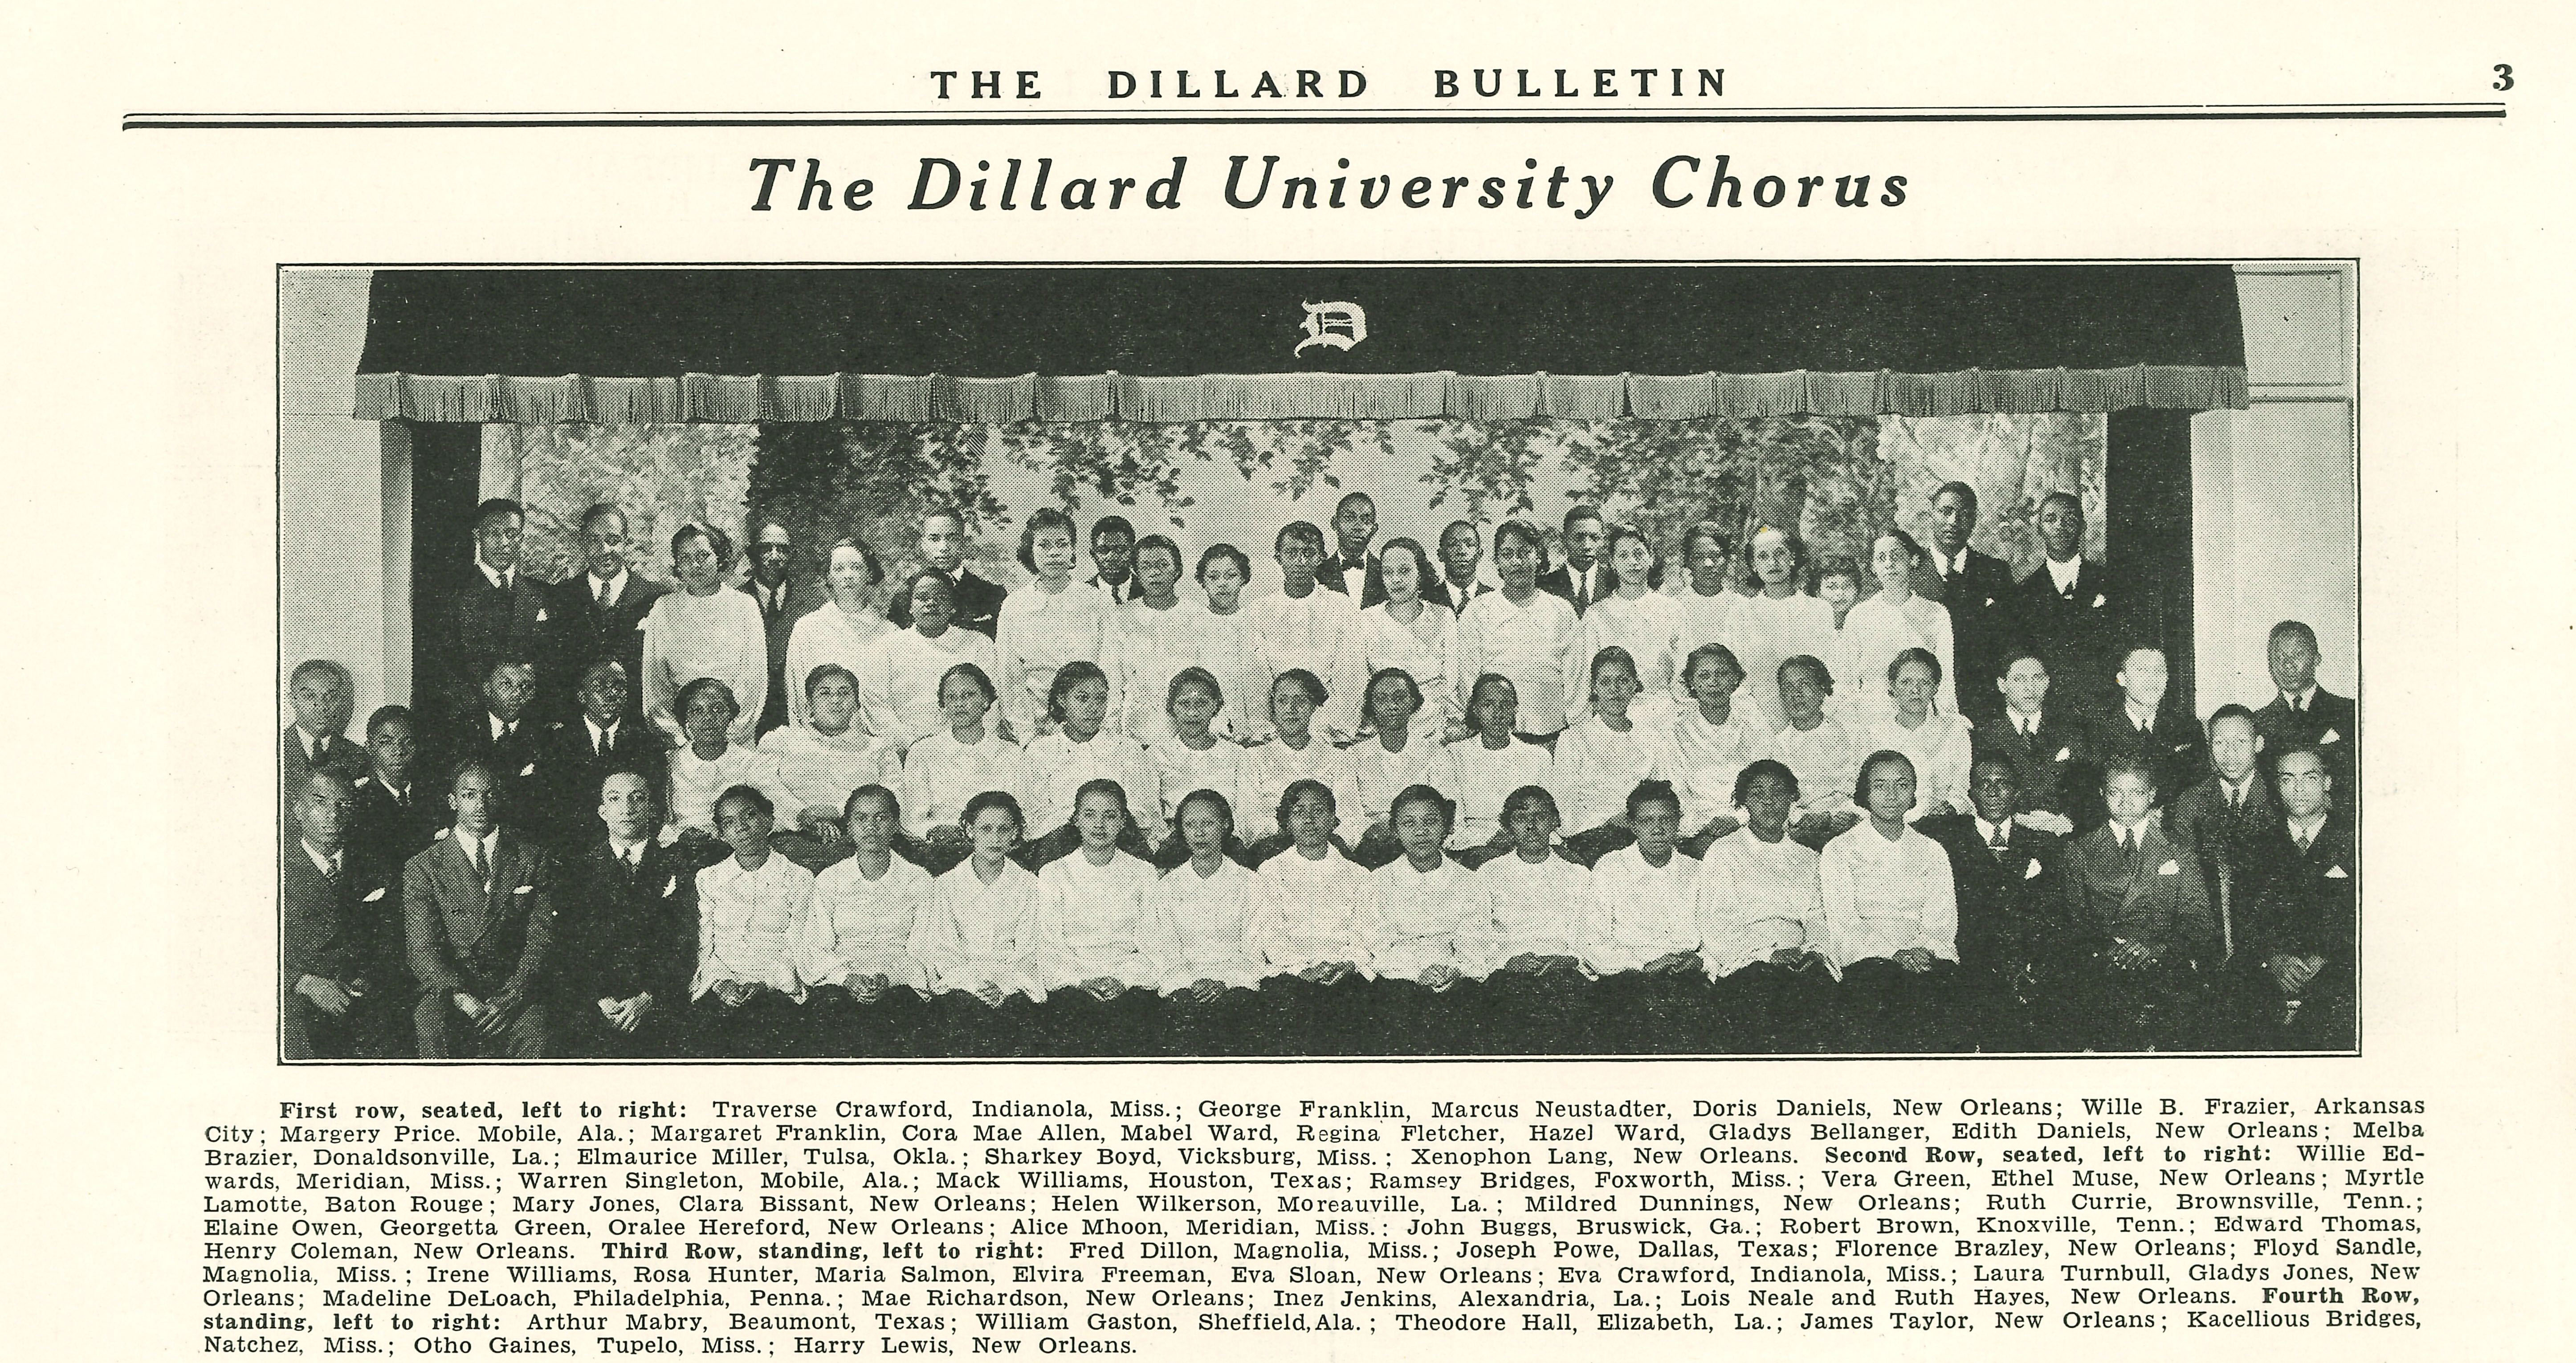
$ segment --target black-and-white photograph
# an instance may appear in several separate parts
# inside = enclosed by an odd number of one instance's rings
[[[2359,570],[2354,269],[2349,261],[2107,263],[1170,265],[438,268],[290,267],[279,272],[280,1053],[286,1060],[946,1060],[2345,1053],[2359,1049]]]

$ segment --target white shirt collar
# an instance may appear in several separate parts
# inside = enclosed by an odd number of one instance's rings
[[[614,576],[603,579],[594,572],[587,574],[593,598],[597,601],[604,588],[612,602],[622,596],[623,588],[630,572],[622,566]]]
[[[2154,825],[2152,813],[2149,818],[2145,819],[2134,825],[2125,825],[2115,820],[2108,822],[2105,826],[2112,831],[2115,842],[2135,842],[2142,846],[2144,833]]]
[[[496,741],[505,735],[506,722],[500,717],[487,709],[486,715],[491,737]]]
[[[1991,846],[1999,828],[2008,828],[2010,824],[1998,825],[1987,821],[1980,815],[1971,814],[1979,834],[1980,841]]]
[[[1933,556],[1938,574],[1946,580],[1951,579],[1964,573],[1970,548],[1964,544],[1954,556],[1943,555],[1935,545]]]
[[[613,720],[605,728],[584,713],[583,721],[589,732],[595,750],[605,747],[613,741],[621,721]]]
[[[299,840],[301,846],[308,857],[319,872],[327,876],[334,873],[336,864],[345,860],[345,850],[337,855],[326,854],[318,850],[308,841]]]
[[[2319,687],[2313,682],[2303,690],[2295,693],[2285,691],[2281,693],[2285,702],[2291,705],[2294,710],[2304,712],[2312,708]]]
[[[2243,780],[2232,782],[2221,773],[2214,770],[2221,798],[2232,805],[2238,805],[2251,798],[2256,772],[2250,770]]]
[[[2123,698],[2123,714],[2132,728],[2152,728],[2156,721],[2156,713],[2151,711],[2142,716],[2134,703]]]
[[[294,726],[295,733],[308,761],[313,759],[322,740],[320,736],[310,733],[299,724]]]
[[[2061,563],[2053,559],[2045,560],[2045,567],[2057,591],[2062,594],[2071,590],[2082,567],[2081,555],[2076,559]]]
[[[2014,729],[2027,735],[2034,735],[2044,722],[2045,709],[2026,715],[2007,706],[2006,721]]]
[[[481,558],[478,550],[474,564],[489,584],[497,589],[506,590],[510,588],[515,576],[516,569],[505,571],[493,568]]]
[[[609,839],[609,846],[614,858],[634,864],[640,864],[640,857],[649,843],[646,839],[629,842],[621,841],[612,833]]]
[[[479,840],[488,866],[497,850],[497,838],[501,827],[496,823],[493,828]],[[448,833],[470,857],[476,840],[469,837],[460,826],[452,826]]]
[[[2285,817],[2285,823],[2288,830],[2294,838],[2303,836],[2312,842],[2321,832],[2327,820],[2327,813],[2322,811],[2311,819],[2304,822],[2294,817]]]

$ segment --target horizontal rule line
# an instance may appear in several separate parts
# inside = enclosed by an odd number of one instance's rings
[[[671,113],[558,112],[550,113],[140,113],[124,116],[123,130],[753,128],[842,127],[931,128],[1090,126],[1335,126],[1521,124],[1829,124],[2173,121],[2365,121],[2411,119],[2502,119],[2507,108],[2501,103],[2383,103],[2375,104],[2261,104],[1796,108],[1677,111],[1620,110],[1555,112],[1458,109],[1408,109],[1365,112],[1216,115],[1190,113],[1144,114],[1086,111],[1061,114],[889,112]]]

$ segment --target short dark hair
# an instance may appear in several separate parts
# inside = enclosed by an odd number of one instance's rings
[[[1074,803],[1077,810],[1083,801],[1095,795],[1110,795],[1117,799],[1123,817],[1128,811],[1128,796],[1123,784],[1113,778],[1102,776],[1084,781],[1077,789]]]
[[[460,763],[450,775],[448,789],[451,795],[458,785],[469,773],[479,773],[487,783],[492,784],[497,792],[498,788],[497,772],[489,761],[478,756]]]
[[[1978,769],[1999,765],[2018,785],[2020,778],[2019,764],[2011,755],[2000,750],[1990,749],[1976,755],[1972,760],[1970,773],[1972,782]]]
[[[1550,818],[1562,823],[1562,816],[1552,793],[1544,785],[1530,784],[1515,789],[1505,799],[1500,817],[1507,821],[1520,809],[1534,805],[1543,807]]]
[[[1436,562],[1420,543],[1408,536],[1396,536],[1385,541],[1380,547],[1378,557],[1382,567],[1386,555],[1401,550],[1407,552],[1414,560],[1419,587],[1426,588],[1438,580],[1438,568]]]
[[[2270,629],[2266,643],[2276,642],[2285,636],[2294,636],[2304,641],[2312,652],[2320,651],[2317,637],[2313,628],[2303,621],[2292,619],[2278,622]]]
[[[2276,774],[2281,762],[2295,756],[2305,755],[2316,760],[2322,773],[2328,778],[2330,785],[2334,779],[2334,765],[2326,758],[2323,748],[2312,742],[2299,741],[2285,744],[2280,750],[2270,755]]]
[[[614,659],[604,659],[593,662],[582,670],[576,682],[576,691],[589,689],[596,678],[610,674],[631,681],[622,662]]]
[[[490,520],[497,516],[506,515],[525,521],[525,512],[521,503],[511,498],[496,497],[483,500],[477,505],[472,526],[478,531]]]
[[[2102,784],[2106,792],[2113,778],[2125,773],[2137,775],[2145,781],[2151,791],[2160,791],[2161,785],[2151,763],[2142,757],[2124,754],[2111,757],[2102,764]]]
[[[1233,545],[1219,542],[1210,546],[1200,555],[1194,573],[1195,580],[1204,582],[1210,564],[1221,559],[1232,562],[1248,585],[1251,577],[1252,567],[1249,557]]]
[[[1727,529],[1715,521],[1702,520],[1691,523],[1683,531],[1680,542],[1683,555],[1687,560],[1694,540],[1706,539],[1715,542],[1721,560],[1732,553],[1732,538]]]
[[[1408,718],[1422,710],[1426,699],[1418,682],[1402,667],[1387,667],[1379,670],[1370,676],[1361,696],[1362,720],[1375,726],[1380,723],[1375,708],[1375,698],[1381,683],[1393,678],[1403,682],[1412,705]]]
[[[960,826],[971,826],[984,811],[996,809],[1006,812],[1011,818],[1016,829],[1022,832],[1026,830],[1026,819],[1019,804],[1013,795],[1005,791],[989,790],[978,793],[967,800],[960,817]]]
[[[388,704],[377,708],[368,716],[364,732],[368,741],[372,743],[382,728],[396,722],[412,725],[417,731],[417,723],[411,708],[400,704]]]
[[[1505,538],[1516,538],[1528,545],[1537,557],[1537,570],[1543,573],[1551,569],[1550,556],[1543,536],[1535,527],[1521,519],[1510,519],[1499,524],[1494,532],[1493,551],[1498,559]]]
[[[1278,819],[1284,825],[1293,804],[1300,795],[1310,793],[1322,796],[1328,811],[1338,814],[1337,801],[1330,785],[1312,778],[1301,778],[1290,783],[1283,792],[1277,814]]]
[[[1099,518],[1093,523],[1090,533],[1090,542],[1096,545],[1104,536],[1112,534],[1125,534],[1132,543],[1136,538],[1136,532],[1131,522],[1121,514],[1111,514]]]
[[[692,537],[703,540],[716,558],[719,571],[729,570],[734,563],[735,551],[731,537],[720,528],[695,522],[682,525],[671,537],[670,546],[675,562],[684,543]]]
[[[1685,682],[1702,662],[1713,660],[1722,662],[1742,681],[1746,675],[1746,670],[1731,649],[1722,643],[1710,642],[1694,648],[1686,659],[1681,674]]]
[[[1828,695],[1832,695],[1835,683],[1829,668],[1824,662],[1812,655],[1799,654],[1790,656],[1782,661],[1775,673],[1775,684],[1786,677],[1792,668],[1808,673]]]
[[[1354,490],[1343,495],[1336,503],[1335,513],[1336,517],[1355,502],[1366,502],[1374,511],[1375,507],[1373,498],[1365,491]]]
[[[1283,524],[1274,537],[1274,555],[1282,551],[1292,539],[1305,541],[1313,545],[1319,553],[1323,552],[1327,542],[1322,530],[1310,521],[1298,520]]]
[[[1191,665],[1175,673],[1167,687],[1166,708],[1167,712],[1175,706],[1185,686],[1200,686],[1205,688],[1221,708],[1225,702],[1223,687],[1215,675],[1203,666]]]
[[[1569,508],[1564,516],[1561,525],[1561,531],[1570,534],[1574,525],[1580,521],[1589,519],[1598,521],[1605,519],[1597,506],[1579,503]]]
[[[2045,494],[2038,503],[2039,509],[2044,509],[2053,502],[2061,502],[2073,510],[2079,519],[2083,519],[2084,513],[2082,500],[2075,492],[2059,489]]]
[[[1140,561],[1146,552],[1157,549],[1167,552],[1171,558],[1176,574],[1186,566],[1186,561],[1179,546],[1171,537],[1157,533],[1136,539],[1132,547],[1135,558]],[[1094,527],[1095,540],[1099,532],[1099,526]]]
[[[1329,701],[1330,695],[1329,690],[1319,676],[1309,669],[1301,668],[1288,668],[1274,675],[1271,689],[1274,694],[1280,682],[1287,682],[1298,686],[1315,706],[1320,707]]]
[[[854,536],[848,536],[835,541],[825,555],[827,567],[832,554],[842,549],[851,549],[858,553],[869,574],[869,585],[873,587],[881,584],[885,577],[882,561],[876,553],[864,540]]]
[[[2000,681],[2008,675],[2015,664],[2025,659],[2038,662],[2045,673],[2050,671],[2047,659],[2034,647],[2024,642],[2016,642],[1997,653],[1997,663],[1994,671],[1995,679]]]
[[[2215,725],[2223,720],[2234,719],[2242,720],[2251,728],[2259,729],[2259,724],[2253,711],[2247,706],[2236,703],[2229,703],[2218,708],[2210,714],[2204,727],[2204,732],[2214,732]]]
[[[1032,514],[1024,524],[1018,547],[1017,561],[1027,570],[1033,573],[1037,571],[1034,556],[1034,541],[1037,534],[1044,529],[1062,529],[1070,542],[1078,540],[1078,531],[1075,523],[1069,514],[1059,508],[1043,507]]]
[[[741,703],[727,683],[715,677],[701,677],[692,680],[681,688],[674,702],[675,715],[683,720],[699,694],[711,692],[722,698],[736,720],[741,716]]]
[[[721,822],[723,809],[730,804],[755,810],[765,817],[774,820],[776,812],[774,803],[767,794],[750,784],[736,784],[726,788],[718,797],[711,808],[712,816]]]
[[[1622,645],[1612,644],[1603,647],[1596,651],[1588,663],[1586,674],[1587,680],[1596,684],[1604,668],[1614,663],[1624,665],[1632,675],[1642,681],[1642,675],[1633,654]]]
[[[1389,822],[1392,823],[1398,811],[1410,804],[1428,803],[1438,811],[1443,825],[1444,833],[1454,830],[1456,805],[1449,797],[1428,784],[1417,783],[1403,787],[1389,803]]]
[[[615,503],[603,501],[591,504],[583,511],[578,524],[579,529],[586,532],[597,522],[614,515],[624,527],[629,524],[625,510]]]
[[[1664,580],[1664,567],[1661,554],[1657,553],[1651,541],[1643,530],[1633,524],[1621,523],[1610,528],[1604,547],[1605,555],[1615,554],[1621,540],[1633,540],[1645,549],[1649,556],[1649,566],[1646,583],[1649,588],[1660,588]]]
[[[994,682],[978,664],[971,662],[961,662],[950,667],[941,676],[935,695],[944,694],[949,681],[962,675],[975,684],[984,696],[988,705],[998,703],[998,691]]]
[[[1961,498],[1970,512],[1978,511],[1979,504],[1978,494],[1971,485],[1963,481],[1953,480],[1942,484],[1935,490],[1930,500],[1935,504],[1944,495],[1955,495]]]
[[[823,681],[833,677],[838,677],[849,682],[855,693],[859,688],[858,680],[851,670],[841,664],[828,662],[819,665],[809,671],[803,683],[804,693],[809,701]]]
[[[1867,808],[1870,773],[1877,767],[1888,762],[1901,763],[1909,777],[1920,778],[1911,759],[1903,753],[1895,750],[1881,749],[1870,754],[1859,767],[1852,796],[1853,804]]]
[[[1099,681],[1105,686],[1108,680],[1105,671],[1095,661],[1077,659],[1061,665],[1051,680],[1047,700],[1048,719],[1060,725],[1066,721],[1065,697],[1073,687],[1087,681]]]
[[[1645,805],[1659,802],[1670,805],[1678,815],[1682,803],[1672,783],[1661,779],[1648,779],[1639,782],[1627,795],[1625,806],[1628,817],[1633,821]]]
[[[894,791],[880,783],[871,782],[857,787],[845,799],[842,812],[845,826],[854,820],[857,804],[863,799],[882,799],[899,824],[901,816],[900,800]]]
[[[1752,781],[1761,775],[1770,775],[1783,781],[1793,802],[1799,797],[1799,786],[1795,774],[1786,764],[1771,758],[1761,758],[1748,763],[1738,773],[1731,797],[1732,803],[1740,807],[1750,792]]]
[[[1212,805],[1230,833],[1234,824],[1234,815],[1230,800],[1223,794],[1212,789],[1201,788],[1190,791],[1178,801],[1174,809],[1176,830],[1180,819],[1192,804]]]
[[[1891,687],[1906,664],[1915,663],[1928,668],[1934,685],[1939,685],[1943,678],[1943,670],[1940,661],[1930,650],[1917,646],[1904,649],[1891,660],[1887,669],[1887,679]]]
[[[1928,557],[1921,545],[1912,535],[1901,527],[1891,525],[1882,528],[1872,540],[1873,547],[1878,538],[1891,538],[1896,540],[1909,556],[1909,566],[1918,565]]]
[[[906,579],[903,590],[903,598],[907,607],[924,579],[934,580],[948,591],[953,607],[957,584],[945,571],[929,565],[918,569]]]

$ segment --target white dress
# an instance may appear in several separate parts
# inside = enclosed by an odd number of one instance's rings
[[[1877,750],[1892,750],[1904,754],[1915,767],[1917,804],[1906,816],[1909,823],[1921,817],[1937,801],[1946,801],[1954,813],[1970,812],[1969,787],[1973,758],[1971,725],[1957,714],[1934,709],[1920,726],[1909,730],[1896,719],[1892,704],[1884,696],[1872,699],[1868,713],[1860,715],[1857,736],[1862,758]]]
[[[1627,650],[1635,662],[1641,689],[1628,711],[1633,719],[1659,726],[1668,722],[1681,702],[1680,671],[1692,642],[1687,637],[1688,616],[1679,601],[1651,590],[1632,601],[1615,593],[1593,604],[1580,618],[1576,644],[1568,657],[1568,707],[1576,713],[1588,713],[1591,707],[1590,666],[1600,649],[1615,645]]]
[[[1184,599],[1163,610],[1152,609],[1138,599],[1111,608],[1106,617],[1105,667],[1112,680],[1112,725],[1150,747],[1170,733],[1168,707],[1170,682],[1181,670],[1198,664],[1198,649],[1205,609]],[[1236,703],[1231,690],[1224,693],[1225,706]]]
[[[1703,962],[1712,977],[1720,977],[1768,959],[1779,949],[1803,949],[1832,958],[1822,907],[1819,854],[1784,835],[1776,844],[1758,839],[1748,830],[1739,830],[1713,843],[1701,862],[1694,901],[1703,939]]]
[[[1115,851],[1108,865],[1096,865],[1080,850],[1047,864],[1040,872],[1035,913],[1033,961],[1038,982],[1052,990],[1107,976],[1131,987],[1156,988],[1167,978],[1181,955],[1174,930],[1148,898],[1157,877],[1153,867],[1128,853]]]
[[[1426,601],[1412,623],[1396,620],[1384,602],[1361,611],[1359,637],[1363,676],[1372,677],[1386,668],[1400,668],[1413,678],[1423,693],[1424,705],[1413,721],[1418,730],[1437,736],[1450,722],[1463,722],[1464,711],[1456,681],[1458,628],[1456,614],[1446,607]]]
[[[892,746],[853,725],[839,735],[825,735],[804,723],[772,730],[762,738],[759,749],[773,759],[779,784],[789,799],[777,808],[776,823],[783,832],[795,829],[804,808],[827,807],[837,820],[854,790],[870,783],[893,785],[901,770]]]
[[[1357,732],[1360,694],[1365,682],[1358,645],[1359,611],[1351,596],[1317,586],[1302,600],[1274,590],[1246,604],[1244,612],[1251,616],[1256,647],[1270,676],[1295,668],[1308,669],[1331,693],[1312,721],[1318,730],[1337,730],[1345,734]]]
[[[732,856],[698,872],[699,958],[690,997],[699,998],[723,981],[765,985],[801,1003],[808,983],[798,974],[797,955],[811,909],[816,877],[782,856],[770,855],[757,870],[745,871]]]
[[[1166,993],[1185,989],[1202,979],[1215,979],[1233,987],[1256,988],[1267,972],[1249,937],[1255,911],[1269,892],[1257,876],[1230,858],[1220,857],[1215,875],[1203,876],[1189,863],[1164,874],[1147,895],[1150,908],[1173,926],[1179,954],[1162,983]]]
[[[895,984],[927,993],[928,972],[909,952],[918,919],[929,903],[934,883],[928,871],[899,857],[891,857],[885,875],[869,881],[853,857],[827,868],[816,877],[813,902],[798,949],[799,975],[811,984],[845,984],[852,976],[885,975]]]
[[[1766,755],[1771,736],[1738,696],[1724,725],[1710,723],[1695,702],[1685,705],[1671,727],[1674,767],[1669,776],[1681,798],[1683,836],[1691,836],[1734,805],[1733,791],[1742,767]]]
[[[673,738],[681,738],[676,700],[691,681],[711,677],[726,684],[741,710],[728,735],[738,744],[750,744],[768,695],[767,632],[756,600],[743,592],[722,588],[703,598],[678,589],[658,598],[643,622],[643,703],[647,716]]]
[[[1361,829],[1341,787],[1345,774],[1344,751],[1312,735],[1303,749],[1291,748],[1278,738],[1246,748],[1241,764],[1240,797],[1235,804],[1236,835],[1248,844],[1279,832],[1279,808],[1287,788],[1299,780],[1316,780],[1334,792],[1343,835],[1356,838]]]
[[[986,983],[1042,1001],[1045,992],[1031,970],[1032,924],[1038,889],[1037,876],[1008,860],[990,885],[980,880],[971,858],[935,879],[928,905],[917,921],[908,953],[926,969],[933,992],[972,991]]]
[[[1105,654],[1107,616],[1112,608],[1108,595],[1096,586],[1072,581],[1061,591],[1052,593],[1034,581],[1010,592],[997,617],[997,649],[1002,675],[995,676],[1003,712],[1023,738],[1036,733],[1047,712],[1047,699],[1056,673],[1064,664],[1078,660],[1102,663]]]
[[[855,615],[829,601],[794,622],[785,659],[783,682],[787,693],[788,723],[802,726],[812,719],[805,684],[815,668],[835,663],[861,678],[866,676],[864,662],[874,645],[895,628],[872,608]]]
[[[1195,621],[1194,660],[1218,678],[1224,702],[1212,727],[1217,733],[1240,742],[1267,737],[1272,731],[1269,713],[1269,699],[1274,677],[1261,652],[1249,610],[1239,607],[1232,615],[1221,615],[1202,607]]]
[[[1821,897],[1832,961],[1839,969],[1861,960],[1892,957],[1900,950],[1921,947],[1937,958],[1956,961],[1957,903],[1948,855],[1942,846],[1908,825],[1900,839],[1889,841],[1866,819],[1826,845],[1820,865]]]
[[[986,723],[981,739],[972,745],[962,743],[947,729],[916,741],[903,759],[901,795],[904,830],[915,838],[924,838],[936,827],[961,825],[965,804],[979,793],[998,790],[1024,802],[1021,748],[999,737],[994,725]]]
[[[1162,798],[1153,765],[1142,746],[1128,736],[1103,730],[1086,742],[1076,742],[1061,731],[1039,737],[1024,748],[1021,762],[1028,836],[1035,839],[1073,821],[1080,786],[1093,779],[1105,777],[1119,782],[1131,816],[1150,837],[1160,837]]]
[[[774,824],[780,828],[792,827],[795,796],[781,779],[776,755],[739,742],[711,762],[697,757],[692,747],[684,746],[669,754],[669,822],[676,828],[716,835],[714,806],[724,791],[735,785],[750,785],[768,797],[775,808]]]
[[[1459,789],[1458,772],[1449,748],[1426,732],[1419,717],[1410,726],[1406,746],[1401,752],[1391,752],[1377,737],[1365,738],[1346,751],[1335,793],[1344,835],[1354,839],[1372,825],[1388,821],[1393,799],[1411,784],[1427,785],[1454,800]]]
[[[871,728],[901,748],[949,727],[937,691],[948,670],[967,662],[981,667],[989,681],[1000,684],[998,656],[994,641],[972,630],[951,626],[936,639],[926,638],[913,628],[892,630],[880,637],[855,671],[859,677],[862,706]]]
[[[1561,731],[1568,723],[1567,660],[1575,645],[1578,621],[1570,603],[1546,591],[1534,591],[1528,601],[1515,605],[1502,590],[1476,598],[1459,620],[1458,679],[1461,702],[1470,698],[1476,677],[1488,672],[1501,674],[1513,682],[1518,702],[1517,731],[1543,737]]]
[[[1789,656],[1814,656],[1832,668],[1837,651],[1837,635],[1832,606],[1818,597],[1795,594],[1781,599],[1758,595],[1741,598],[1742,642],[1736,653],[1747,673],[1747,684],[1763,711],[1773,722],[1785,722],[1785,713],[1778,698],[1777,669]],[[1833,675],[1838,690],[1848,685],[1848,679],[1837,670]]]
[[[1767,755],[1789,767],[1800,788],[1795,815],[1849,810],[1860,761],[1872,751],[1844,724],[1828,714],[1812,731],[1783,727],[1773,733]]]
[[[1958,691],[1950,616],[1944,605],[1920,596],[1910,596],[1902,607],[1890,605],[1882,596],[1873,596],[1853,605],[1841,629],[1842,667],[1836,669],[1836,700],[1860,712],[1863,703],[1889,694],[1887,671],[1899,653],[1917,647],[1930,651],[1940,663],[1941,679],[1934,701],[1940,710],[1956,713]]]
[[[1446,966],[1466,974],[1476,962],[1461,944],[1479,943],[1491,920],[1490,886],[1474,872],[1444,857],[1431,871],[1423,873],[1404,857],[1372,873],[1376,891],[1376,936],[1371,949],[1375,972],[1381,977],[1417,980],[1433,966]]]
[[[1490,919],[1471,948],[1477,966],[1469,973],[1488,976],[1519,955],[1580,956],[1577,940],[1592,911],[1593,874],[1574,861],[1555,854],[1536,864],[1524,861],[1515,850],[1485,863],[1475,874],[1487,884]]]
[[[1321,859],[1309,859],[1293,846],[1267,860],[1258,874],[1266,890],[1247,935],[1262,960],[1264,976],[1297,973],[1317,964],[1351,962],[1365,975],[1371,965],[1370,943],[1377,940],[1375,893],[1368,871],[1329,848]]]
[[[1676,850],[1662,867],[1651,866],[1633,844],[1604,855],[1593,869],[1589,911],[1578,932],[1579,955],[1597,976],[1635,970],[1668,954],[1697,950],[1702,945],[1693,896],[1699,863]]]
[[[1557,743],[1549,781],[1559,806],[1562,828],[1569,834],[1588,832],[1625,813],[1627,800],[1637,784],[1648,779],[1668,779],[1677,762],[1671,750],[1669,732],[1636,722],[1625,734],[1614,730],[1596,713],[1565,731]]]
[[[1449,845],[1463,849],[1491,844],[1500,828],[1505,804],[1512,792],[1528,785],[1548,786],[1553,761],[1547,748],[1515,737],[1502,750],[1486,749],[1480,736],[1471,736],[1448,746],[1456,774],[1457,789],[1449,792],[1457,802],[1457,826]]]
[[[1237,744],[1218,737],[1205,749],[1192,749],[1178,737],[1166,737],[1147,748],[1147,755],[1153,764],[1160,801],[1159,816],[1166,826],[1177,827],[1179,802],[1196,790],[1210,790],[1224,797],[1232,809],[1240,802],[1246,749]],[[1239,825],[1242,815],[1238,809],[1235,817]]]

